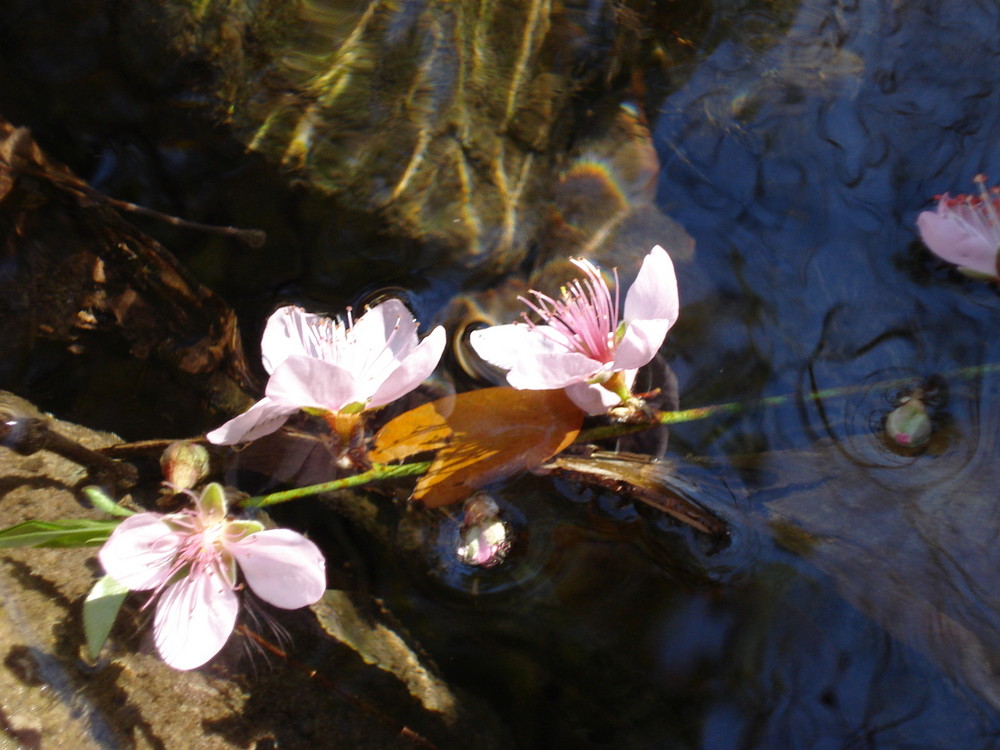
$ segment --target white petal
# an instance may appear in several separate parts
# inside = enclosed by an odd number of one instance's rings
[[[322,597],[326,587],[325,560],[315,544],[302,535],[287,529],[276,529],[254,533],[236,542],[226,543],[226,549],[236,560],[249,586],[261,599],[283,609],[294,609],[314,603]]]
[[[361,399],[355,379],[352,374],[342,367],[317,359],[292,355],[275,370],[268,382],[266,389],[267,396],[279,403],[290,405],[293,411],[302,407],[311,407],[335,411],[348,404]]]
[[[262,360],[266,371],[270,374],[290,356],[317,356],[315,349],[311,344],[311,337],[306,334],[308,330],[320,317],[293,306],[285,306],[275,311],[268,320],[261,341]]]
[[[218,428],[209,432],[206,436],[209,442],[220,445],[229,445],[254,440],[275,431],[282,426],[289,416],[299,408],[293,404],[279,403],[266,396],[244,412]]]
[[[507,375],[507,382],[516,389],[541,390],[560,388],[591,379],[602,369],[603,364],[580,353],[573,352],[547,353],[525,352],[518,358],[514,368]]]
[[[184,578],[167,588],[158,602],[154,622],[154,641],[161,658],[172,667],[183,670],[199,667],[217,654],[229,638],[235,624],[238,611],[238,598],[232,588],[213,567],[204,572]]]
[[[607,413],[609,409],[621,404],[621,399],[617,394],[598,384],[579,383],[564,388],[566,394],[577,406],[590,415],[598,415]],[[635,379],[636,370],[625,371],[626,387],[630,390]]]
[[[671,322],[664,319],[654,319],[652,320],[637,320],[629,323],[622,339],[616,348],[613,366],[615,370],[635,369],[643,366],[653,359],[662,345]]]
[[[672,261],[664,249],[657,244],[644,259],[638,274],[626,296],[624,307],[624,320],[628,322],[640,320],[667,320],[667,329],[675,323],[679,313],[679,300],[676,276]]]
[[[420,385],[436,368],[446,345],[446,335],[443,327],[439,326],[429,333],[427,337],[400,362],[398,366],[375,390],[369,401],[369,408],[376,408],[394,401]]]
[[[522,323],[500,325],[474,331],[470,334],[470,343],[477,355],[487,362],[501,369],[510,370],[514,368],[519,358],[524,355],[530,355],[564,353],[568,351],[568,346],[560,342],[561,336],[549,326],[540,326],[530,327]]]
[[[106,573],[131,590],[142,590],[154,588],[164,582],[171,568],[184,536],[172,530],[162,521],[163,515],[155,513],[140,513],[127,518],[116,528],[99,552],[99,559]]]
[[[986,238],[967,231],[954,220],[934,211],[923,211],[918,215],[917,223],[923,242],[937,255],[947,261],[993,277],[998,276],[997,257],[1000,248],[992,246]]]
[[[403,302],[397,299],[389,299],[368,310],[355,323],[352,329],[354,345],[359,348],[359,354],[366,356],[380,353],[389,342],[390,351],[398,357],[405,356],[417,346],[417,323],[410,311]]]

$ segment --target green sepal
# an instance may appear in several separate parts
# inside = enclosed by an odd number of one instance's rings
[[[242,539],[250,534],[259,532],[265,529],[264,525],[259,522],[250,520],[235,520],[227,523],[226,530],[226,536],[236,540]]]
[[[366,407],[366,403],[362,402],[353,402],[348,404],[347,404],[338,410],[340,413],[349,415],[363,412]]]
[[[213,523],[221,522],[226,518],[227,506],[225,491],[221,484],[213,482],[206,486],[197,502],[203,516]]]
[[[94,486],[86,486],[82,491],[90,503],[97,509],[110,515],[121,517],[126,517],[134,515],[134,511],[128,509],[121,506],[105,493],[100,487]]]

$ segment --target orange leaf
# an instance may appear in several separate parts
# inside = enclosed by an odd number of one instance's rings
[[[420,406],[391,420],[376,435],[369,457],[373,462],[385,463],[429,451],[436,452],[431,467],[418,481],[413,497],[433,508],[459,501],[486,484],[539,465],[562,450],[576,438],[583,420],[583,412],[560,390],[518,390],[508,387],[494,387],[463,393]]]

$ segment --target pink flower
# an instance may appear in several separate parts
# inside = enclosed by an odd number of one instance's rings
[[[979,195],[971,196],[963,194],[953,198],[946,194],[940,197],[935,211],[923,211],[918,215],[917,224],[923,241],[933,252],[946,261],[956,264],[962,269],[994,278],[998,276],[998,254],[1000,250],[1000,188],[986,188],[986,177],[980,174],[974,177],[980,188]]]
[[[131,590],[154,590],[153,596],[160,594],[154,619],[154,643],[164,662],[179,670],[194,669],[211,659],[225,644],[234,627],[238,609],[237,564],[250,588],[263,600],[286,610],[309,605],[321,599],[326,587],[325,562],[318,548],[304,536],[286,529],[265,530],[258,522],[227,520],[223,487],[213,483],[196,499],[194,508],[173,514],[140,513],[123,520],[98,553],[102,565],[109,576]]]
[[[248,410],[206,435],[210,442],[226,445],[253,440],[275,431],[295,412],[303,408],[336,415],[352,415],[387,404],[413,390],[434,371],[445,345],[445,332],[439,325],[420,343],[417,337],[417,323],[401,300],[391,299],[368,310],[358,320],[343,322],[308,313],[297,307],[281,307],[269,319],[262,338],[262,358],[265,369],[270,375],[263,398]]]
[[[530,321],[498,326],[473,332],[470,341],[476,352],[487,362],[506,370],[508,383],[515,388],[535,390],[565,388],[568,396],[582,409],[591,414],[599,414],[628,400],[637,370],[655,356],[679,312],[677,284],[672,262],[664,249],[656,245],[645,258],[635,281],[626,295],[623,314],[619,318],[617,281],[614,297],[599,269],[585,259],[571,260],[584,274],[584,279],[574,281],[562,289],[560,300],[532,290],[534,301],[521,298],[541,319],[540,325]]]

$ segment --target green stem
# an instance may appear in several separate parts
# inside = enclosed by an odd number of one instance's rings
[[[369,470],[363,473],[331,481],[250,498],[244,503],[245,507],[261,508],[299,498],[363,485],[371,482],[422,474],[427,471],[431,463],[430,461],[391,466],[376,464]]]
[[[908,377],[859,386],[848,386],[800,394],[774,396],[745,401],[725,403],[677,411],[655,412],[649,421],[641,423],[622,423],[602,426],[580,432],[575,442],[581,443],[621,436],[650,429],[662,424],[673,424],[704,419],[718,414],[737,413],[768,407],[777,406],[797,400],[814,401],[845,396],[878,388],[899,388],[913,385],[918,378]],[[250,498],[243,505],[260,508],[308,496],[360,486],[377,481],[425,474],[432,462],[416,462],[391,466],[376,464],[369,470],[360,474],[323,483]],[[942,378],[969,379],[981,375],[1000,371],[1000,362],[985,365],[963,368],[941,373]]]
[[[675,424],[703,419],[720,414],[739,413],[767,407],[777,406],[797,400],[808,401],[817,401],[845,396],[874,389],[900,388],[913,385],[919,378],[906,377],[871,384],[848,386],[792,395],[788,394],[737,402],[731,402],[675,411],[655,412],[649,422],[614,424],[595,428],[581,432],[575,442],[580,443],[632,434],[663,424]],[[985,365],[962,368],[941,373],[941,377],[962,380],[1000,371],[1000,363],[990,363]]]

